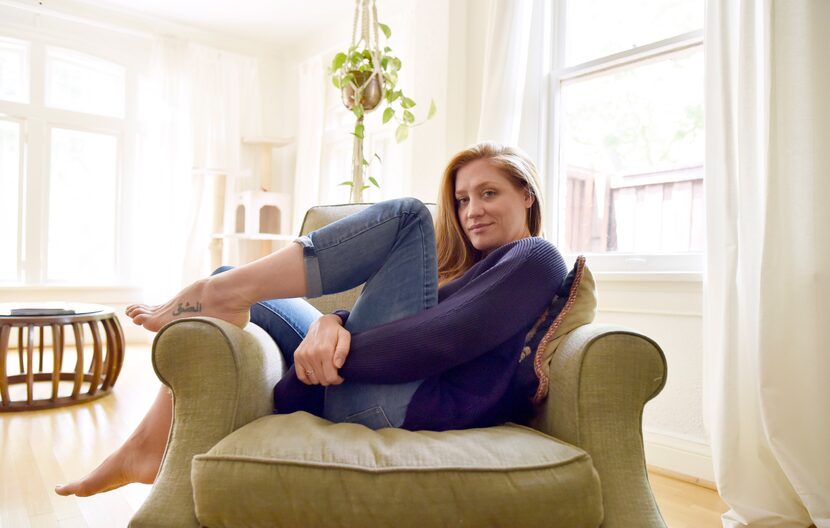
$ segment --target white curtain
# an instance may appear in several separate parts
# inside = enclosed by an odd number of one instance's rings
[[[150,301],[163,300],[186,284],[209,273],[209,245],[211,241],[213,180],[193,168],[235,174],[240,165],[241,137],[261,135],[259,80],[256,60],[200,46],[175,38],[159,37],[154,42],[147,75],[140,82],[138,122],[138,150],[134,190],[133,267],[135,279],[145,287],[145,298]]]
[[[534,6],[534,0],[491,0],[484,56],[481,108],[477,141],[490,140],[509,145],[517,145],[520,134],[522,107],[525,90],[531,30],[531,24]]]
[[[259,86],[258,65],[256,59],[192,44],[188,48],[192,89],[190,94],[193,153],[192,164],[197,170],[192,173],[191,207],[188,214],[189,228],[186,239],[186,248],[183,273],[183,283],[190,283],[210,273],[210,247],[212,243],[214,194],[222,183],[219,174],[226,175],[227,206],[233,193],[244,188],[258,188],[258,177],[249,182],[242,181],[241,142],[243,137],[257,137],[262,135],[261,102]]]
[[[307,210],[312,206],[320,203],[320,185],[321,175],[322,143],[325,121],[325,84],[326,80],[324,63],[322,55],[317,55],[299,65],[299,101],[296,168],[294,184],[293,219],[292,233],[299,233],[302,221]]]
[[[719,492],[731,509],[723,516],[723,526],[782,527],[830,526],[830,357],[826,343],[830,336],[830,167],[830,49],[824,34],[830,25],[830,3],[825,0],[708,0],[706,18],[706,188],[708,240],[704,327],[706,354],[706,410]]]
[[[159,302],[182,285],[182,274],[189,220],[193,150],[190,99],[191,86],[186,42],[172,38],[156,38],[153,43],[148,74],[141,79],[138,101],[138,144],[131,217],[135,219],[132,226],[133,272],[136,282],[145,288],[145,301]]]

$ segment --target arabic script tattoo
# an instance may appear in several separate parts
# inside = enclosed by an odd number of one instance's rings
[[[173,313],[173,316],[177,316],[183,313],[197,313],[201,312],[202,308],[201,303],[197,302],[195,305],[191,306],[189,302],[184,303],[186,304],[179,303],[176,309]]]

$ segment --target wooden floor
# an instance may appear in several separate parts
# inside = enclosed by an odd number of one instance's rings
[[[0,414],[0,528],[51,527],[124,527],[149,493],[150,486],[135,484],[107,493],[84,499],[61,497],[53,493],[54,486],[83,475],[103,460],[105,456],[123,442],[141,418],[155,395],[159,384],[151,368],[149,347],[129,346],[127,352],[123,370],[112,394],[90,403],[45,411]],[[722,526],[718,517],[727,509],[715,491],[651,472],[650,478],[658,503],[669,528],[714,528]]]

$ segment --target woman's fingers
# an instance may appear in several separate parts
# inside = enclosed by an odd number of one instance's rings
[[[321,384],[325,386],[342,384],[343,380],[339,375],[336,368],[334,366],[331,361],[326,361],[321,364],[321,377],[319,377]]]
[[[350,350],[350,333],[344,328],[340,328],[338,332],[338,338],[333,357],[333,366],[337,369],[341,368],[345,362]]]
[[[350,340],[350,333],[342,328],[339,317],[335,316],[329,319],[325,316],[312,323],[308,333],[294,352],[297,378],[305,384],[319,384],[324,386],[337,385],[343,382],[343,378],[339,376],[338,370],[344,363],[349,350]]]

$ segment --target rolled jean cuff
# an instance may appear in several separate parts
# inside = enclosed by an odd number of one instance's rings
[[[302,246],[303,250],[304,264],[306,276],[307,298],[313,298],[323,296],[322,285],[322,280],[318,261],[315,249],[311,240],[308,236],[301,236],[293,241]]]

